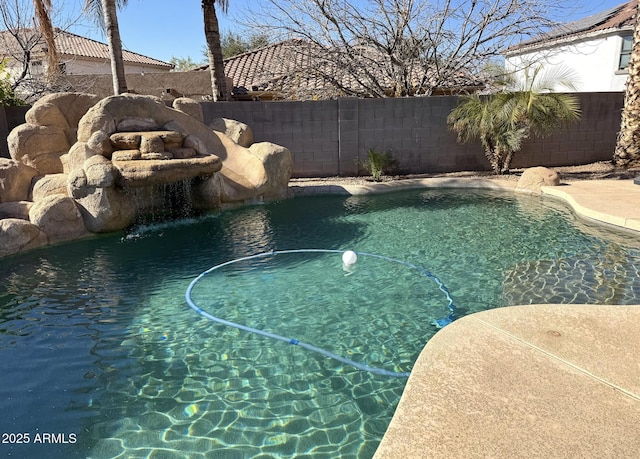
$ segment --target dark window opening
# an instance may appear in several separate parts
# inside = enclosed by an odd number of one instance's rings
[[[620,53],[619,66],[619,70],[625,70],[628,68],[633,46],[633,36],[630,35],[622,37],[622,44]]]

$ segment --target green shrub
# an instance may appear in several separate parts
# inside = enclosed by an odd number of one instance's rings
[[[370,148],[367,155],[367,159],[362,162],[362,166],[370,173],[375,181],[380,181],[382,176],[390,174],[396,171],[399,162],[393,157],[390,151],[377,152],[374,148]]]
[[[25,105],[26,103],[16,95],[10,83],[10,77],[9,72],[5,73],[5,69],[9,60],[5,59],[0,62],[0,106],[14,106]]]

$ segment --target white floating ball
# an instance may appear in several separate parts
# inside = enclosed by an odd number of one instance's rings
[[[355,265],[357,261],[357,255],[354,251],[348,250],[343,253],[342,258],[344,265],[349,266]]]

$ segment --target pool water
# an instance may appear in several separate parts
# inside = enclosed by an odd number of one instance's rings
[[[487,191],[422,190],[361,197],[309,197],[209,214],[196,219],[163,224],[56,246],[0,260],[0,426],[0,454],[23,458],[196,458],[200,457],[231,458],[259,457],[368,458],[375,452],[401,396],[406,379],[374,375],[304,349],[206,320],[189,308],[183,295],[191,280],[210,267],[237,258],[274,250],[313,248],[356,251],[383,255],[419,266],[439,277],[450,291],[459,316],[509,304],[558,303],[640,304],[640,237],[578,221],[561,202]],[[437,330],[432,321],[447,315],[447,300],[434,281],[413,268],[374,257],[360,256],[353,270],[344,269],[339,253],[295,253],[236,263],[205,276],[193,289],[194,302],[215,316],[304,341],[355,361],[393,371],[408,372],[427,341]]]

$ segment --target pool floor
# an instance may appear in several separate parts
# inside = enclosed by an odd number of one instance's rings
[[[192,279],[215,264],[270,250],[306,248],[347,249],[388,256],[420,266],[437,275],[448,287],[461,317],[484,310],[502,307],[516,300],[525,304],[538,302],[640,304],[638,239],[580,222],[562,205],[503,193],[453,190],[422,190],[367,197],[322,197],[298,199],[211,214],[196,220],[153,225],[128,233],[85,240],[2,259],[0,275],[8,281],[0,288],[0,356],[5,363],[0,379],[0,412],[7,414],[6,429],[13,432],[75,434],[73,444],[11,444],[2,448],[19,457],[277,457],[372,457],[380,442],[402,395],[406,379],[375,376],[315,353],[205,320],[188,307],[183,296]],[[339,255],[289,258],[234,267],[208,278],[193,293],[199,306],[231,320],[301,339],[349,358],[396,371],[411,371],[422,349],[438,329],[431,323],[448,311],[438,286],[415,271],[376,260],[359,260],[353,273],[344,271]]]

